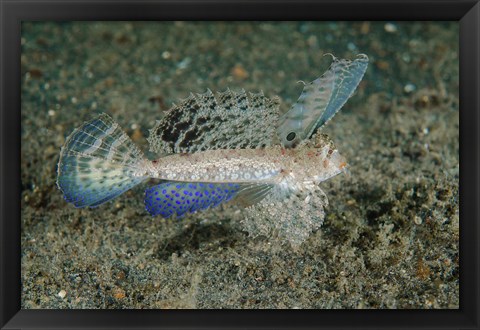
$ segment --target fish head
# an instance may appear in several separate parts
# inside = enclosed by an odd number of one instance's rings
[[[312,140],[313,144],[315,168],[314,181],[319,182],[324,181],[334,176],[343,172],[348,173],[346,158],[339,153],[331,139],[325,134],[316,134]]]

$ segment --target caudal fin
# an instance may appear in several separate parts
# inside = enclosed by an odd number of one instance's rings
[[[66,201],[75,205],[75,207],[97,206],[110,200],[135,186],[148,178],[147,170],[148,163],[143,154],[133,142],[112,118],[106,114],[102,114],[96,118],[86,122],[72,133],[67,139],[61,150],[57,171],[58,171],[57,184],[63,193]]]

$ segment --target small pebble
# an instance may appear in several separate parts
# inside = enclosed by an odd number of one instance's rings
[[[415,216],[414,219],[414,223],[418,225],[421,225],[423,221],[421,217],[417,216]]]
[[[318,45],[318,40],[316,36],[314,35],[310,35],[312,36],[309,36],[307,40],[307,44],[311,47],[317,47]]]
[[[117,299],[122,299],[126,297],[126,295],[124,290],[120,288],[115,288],[113,291],[114,297]]]
[[[65,290],[60,290],[62,291],[59,291],[57,295],[62,299],[67,295],[65,294],[67,294]]]
[[[370,23],[368,22],[363,22],[360,28],[360,32],[365,35],[366,33],[367,35],[370,31]]]
[[[347,48],[351,51],[355,51],[357,48],[355,44],[351,42],[350,42],[347,44]]]
[[[249,76],[248,72],[244,69],[242,65],[238,64],[232,69],[232,74],[235,78],[240,79],[244,79],[248,77]]]
[[[384,26],[385,31],[389,33],[396,33],[398,30],[397,26],[395,24],[391,23],[386,23]]]
[[[170,59],[171,57],[171,53],[167,51],[164,51],[161,56],[162,56],[163,59]]]
[[[138,129],[133,130],[135,131],[133,132],[131,137],[133,141],[137,142],[142,139],[143,135],[140,129],[136,128]]]
[[[105,79],[104,82],[105,87],[108,88],[112,87],[115,83],[115,79],[114,79],[110,77],[109,77]]]
[[[181,70],[186,69],[189,65],[191,62],[191,58],[189,57],[187,57],[178,63],[177,64],[177,68]]]
[[[43,74],[43,73],[40,69],[36,69],[34,68],[32,69],[27,72],[31,78],[35,78],[37,79],[42,78]]]
[[[376,62],[377,67],[382,70],[388,70],[390,66],[388,62],[386,61],[380,60]]]
[[[416,87],[415,85],[411,83],[407,83],[404,87],[404,91],[407,93],[411,93],[411,92],[415,91]]]

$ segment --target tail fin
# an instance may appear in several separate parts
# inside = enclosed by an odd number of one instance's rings
[[[63,193],[66,201],[75,205],[75,207],[97,206],[110,200],[135,186],[148,178],[147,170],[148,163],[142,152],[136,147],[132,141],[112,118],[106,114],[102,114],[96,118],[85,123],[74,131],[67,139],[61,150],[57,171],[58,171],[57,184]]]

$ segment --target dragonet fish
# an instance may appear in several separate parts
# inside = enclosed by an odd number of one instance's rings
[[[328,70],[319,78],[305,85],[300,97],[287,113],[280,115],[278,97],[268,98],[261,93],[232,92],[228,90],[214,94],[209,90],[203,94],[192,94],[170,109],[149,132],[148,140],[151,151],[161,155],[157,160],[149,160],[112,118],[104,113],[78,127],[68,136],[60,154],[57,183],[67,201],[77,207],[94,207],[107,202],[135,186],[152,178],[160,180],[158,184],[147,188],[145,192],[145,209],[152,215],[167,218],[172,216],[181,217],[189,213],[216,207],[229,201],[245,209],[245,228],[254,236],[275,233],[297,246],[322,224],[328,199],[318,184],[347,170],[347,163],[330,138],[317,130],[335,115],[353,93],[365,73],[368,63],[368,56],[361,54],[354,60],[337,59],[332,55],[333,61]]]

